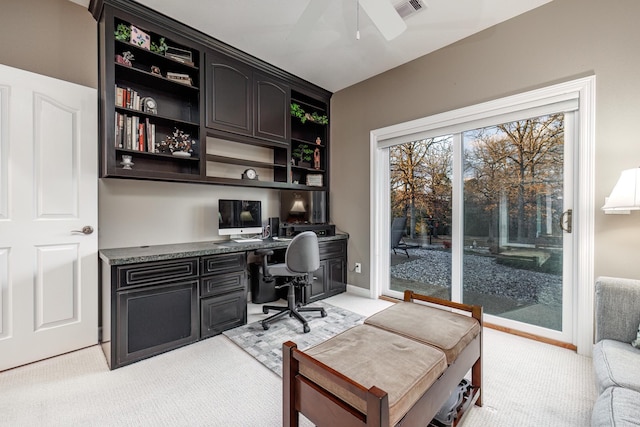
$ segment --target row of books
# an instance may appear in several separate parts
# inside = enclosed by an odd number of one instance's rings
[[[155,124],[150,123],[148,119],[140,119],[140,117],[123,114],[116,112],[115,121],[115,147],[125,149],[137,151],[155,152],[155,137],[156,133]]]
[[[138,92],[130,88],[120,87],[116,85],[115,87],[116,93],[115,102],[115,106],[118,107],[127,108],[142,111],[141,97]]]

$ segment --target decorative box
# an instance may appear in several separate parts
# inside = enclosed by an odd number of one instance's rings
[[[150,37],[147,33],[132,25],[131,30],[130,42],[135,45],[145,49],[150,49],[151,42]]]
[[[313,186],[322,187],[323,185],[323,175],[319,174],[308,174],[306,177],[306,185],[309,186]]]

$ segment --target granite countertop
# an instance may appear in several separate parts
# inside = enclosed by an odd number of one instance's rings
[[[232,241],[215,241],[160,245],[105,249],[99,251],[100,258],[109,265],[122,265],[146,262],[192,257],[249,251],[268,248],[283,248],[287,247],[291,239],[282,238],[277,240],[273,239],[266,239],[260,242],[247,242],[239,243]],[[337,234],[336,236],[318,237],[319,242],[348,239],[348,234]]]

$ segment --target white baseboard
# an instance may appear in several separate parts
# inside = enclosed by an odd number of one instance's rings
[[[347,284],[347,293],[355,295],[360,297],[371,298],[370,290],[356,286]]]

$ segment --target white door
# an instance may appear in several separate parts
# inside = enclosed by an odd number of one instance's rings
[[[97,93],[94,89],[9,67],[0,65],[0,371],[95,344],[98,339],[97,231],[91,231],[97,227]]]

